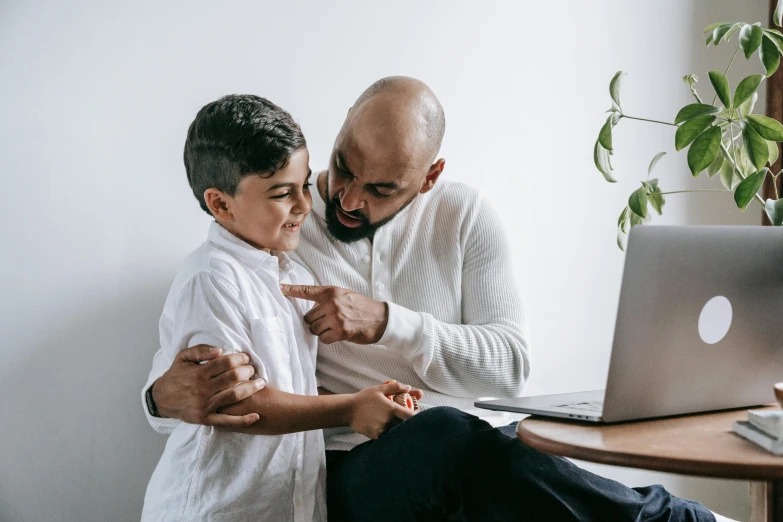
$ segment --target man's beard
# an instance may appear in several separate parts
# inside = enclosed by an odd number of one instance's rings
[[[325,215],[327,230],[332,237],[340,242],[351,243],[365,238],[372,239],[377,230],[392,220],[416,198],[417,193],[397,211],[390,216],[376,223],[371,223],[366,216],[357,212],[353,212],[347,215],[362,222],[360,225],[352,228],[344,225],[338,220],[337,216],[338,208],[342,210],[338,197],[330,198],[327,187],[325,202]]]

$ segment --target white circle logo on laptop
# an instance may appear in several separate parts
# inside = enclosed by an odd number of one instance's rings
[[[699,317],[698,328],[701,339],[708,344],[715,344],[724,338],[729,331],[732,321],[733,313],[731,304],[727,298],[723,296],[715,296],[708,301],[704,306]]]

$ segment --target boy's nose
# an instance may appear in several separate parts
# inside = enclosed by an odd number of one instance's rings
[[[309,199],[305,197],[301,197],[295,206],[292,211],[296,213],[309,213],[312,207],[312,203]]]

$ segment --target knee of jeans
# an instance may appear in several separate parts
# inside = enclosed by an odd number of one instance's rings
[[[478,441],[478,435],[485,429],[491,429],[491,426],[481,419],[457,409],[450,407],[434,407],[422,411],[404,423],[410,423],[410,427],[424,434],[432,434],[431,440],[436,444],[442,446],[449,446],[451,450],[464,446],[469,446]]]
[[[457,428],[469,422],[475,417],[453,407],[439,406],[424,410],[415,415],[411,420],[415,419],[416,424],[425,427],[429,427],[440,430],[444,428]]]

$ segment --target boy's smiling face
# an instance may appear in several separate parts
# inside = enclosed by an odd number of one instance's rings
[[[213,188],[207,189],[203,195],[210,210],[220,224],[233,234],[256,248],[264,250],[291,251],[298,246],[301,227],[312,206],[312,199],[309,188],[311,172],[309,166],[309,154],[307,148],[301,148],[292,155],[286,167],[278,171],[269,178],[251,175],[242,179],[233,197]]]

